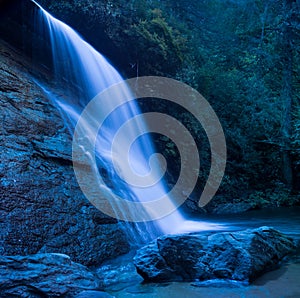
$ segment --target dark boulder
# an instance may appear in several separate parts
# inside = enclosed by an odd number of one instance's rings
[[[235,203],[227,202],[229,203],[217,204],[217,206],[210,211],[211,213],[216,214],[234,214],[241,213],[254,209],[254,207],[253,203],[247,202],[241,202]]]
[[[153,282],[176,281],[199,281],[215,279],[224,279],[250,282],[263,273],[274,268],[283,258],[295,249],[295,245],[292,239],[269,227],[261,227],[261,228],[235,232],[228,232],[205,235],[199,233],[195,234],[170,235],[161,237],[150,244],[140,249],[135,256],[134,261],[137,271],[146,281]]]
[[[38,254],[26,256],[0,256],[0,297],[72,297],[83,290],[93,290],[99,288],[99,281],[95,275],[84,266],[73,262],[68,256],[59,254]],[[98,296],[101,297],[109,297],[107,296]]]

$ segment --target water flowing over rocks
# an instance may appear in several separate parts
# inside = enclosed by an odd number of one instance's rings
[[[71,151],[71,137],[57,109],[47,98],[30,75],[32,68],[26,58],[2,41],[0,47],[1,68],[0,73],[1,85],[0,96],[0,148],[1,152],[0,181],[0,255],[19,255],[34,254],[40,252],[54,252],[67,254],[75,261],[87,265],[93,265],[98,264],[105,260],[127,252],[129,248],[126,238],[117,221],[103,214],[94,207],[90,203],[83,195],[77,184],[72,168]]]
[[[134,262],[138,273],[148,282],[183,281],[198,281],[218,279],[241,281],[242,282],[250,282],[265,272],[274,269],[285,256],[292,252],[296,247],[292,239],[272,228],[268,227],[255,228],[243,231],[218,233],[205,235],[200,233],[163,236],[139,250],[134,258]]]
[[[75,298],[112,298],[115,296],[112,296],[107,293],[99,291],[84,291],[74,297]]]

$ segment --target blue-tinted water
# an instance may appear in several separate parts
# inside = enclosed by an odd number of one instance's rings
[[[118,196],[131,201],[146,201],[158,199],[166,194],[165,186],[163,180],[156,183],[149,183],[150,187],[146,188],[141,188],[125,182],[134,171],[137,178],[144,176],[150,172],[149,161],[155,151],[152,144],[150,136],[141,133],[147,129],[143,119],[137,116],[135,121],[131,121],[116,142],[114,138],[120,127],[129,120],[141,113],[135,101],[126,102],[126,98],[131,97],[131,92],[125,84],[115,89],[112,95],[104,103],[96,105],[93,111],[84,119],[81,134],[83,145],[83,154],[91,154],[87,148],[91,145],[95,150],[96,162],[90,167],[96,176],[101,172],[105,177],[105,184],[100,181],[97,186],[107,196]],[[36,26],[42,34],[49,37],[52,50],[55,80],[58,84],[57,88],[64,88],[64,97],[58,97],[47,88],[47,94],[62,111],[65,119],[72,134],[84,109],[91,100],[98,94],[109,87],[123,80],[119,73],[111,66],[105,58],[86,42],[70,27],[52,16],[39,5]],[[183,228],[195,230],[207,229],[207,224],[198,223],[196,227],[184,219],[178,210],[168,216],[152,223],[136,224],[128,224],[127,229],[145,241],[156,237],[162,233],[175,233]],[[129,213],[136,210],[123,210],[115,203],[113,207],[117,218],[130,219]],[[100,130],[97,126],[97,117],[107,113],[116,105],[120,106],[106,118]],[[129,151],[125,150],[127,139],[133,139],[140,134],[144,135],[134,142]],[[155,169],[150,181],[157,181],[160,171]],[[92,144],[95,133],[98,137],[95,144],[95,149]],[[113,140],[115,152],[112,158],[112,146]],[[127,166],[127,159],[130,160],[131,170]],[[173,204],[170,197],[168,204]],[[155,214],[155,210],[150,211]],[[121,169],[118,173],[117,169]]]

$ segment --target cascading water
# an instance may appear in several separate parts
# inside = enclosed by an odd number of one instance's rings
[[[62,110],[67,118],[72,130],[73,130],[85,105],[100,92],[112,85],[122,81],[122,77],[118,73],[107,61],[103,56],[87,43],[72,29],[67,25],[51,16],[50,14],[37,4],[39,6],[37,27],[49,34],[53,57],[53,62],[56,79],[60,81],[64,80],[69,86],[69,90],[66,90],[67,97],[72,98],[72,100],[58,98],[53,93],[51,96]],[[113,184],[112,188],[117,189],[123,198],[134,200],[140,200],[146,197],[149,199],[158,197],[165,192],[163,183],[159,183],[155,185],[155,189],[148,191],[144,189],[142,194],[136,189],[132,188],[122,181],[112,169],[113,165],[110,155],[112,141],[115,134],[122,124],[136,115],[140,114],[137,104],[131,101],[122,106],[111,115],[108,120],[103,126],[98,139],[95,150],[101,168],[107,170],[108,179]],[[151,141],[149,136],[144,135],[136,143],[131,153],[131,163],[135,171],[139,171],[141,176],[149,171],[148,159],[154,152]],[[164,224],[162,219],[160,226],[154,229],[151,224],[147,224],[147,229],[135,226],[139,233],[143,234],[147,233],[152,237],[156,237],[160,232],[168,233],[172,231],[176,225],[180,225],[183,220],[182,216],[178,212],[172,215],[173,223],[168,220]],[[145,124],[141,122],[135,122],[126,133],[126,137],[137,136]],[[131,91],[127,88],[119,88],[112,101],[119,101]],[[119,148],[118,153],[119,159],[114,161],[115,166],[127,158],[126,153],[122,151],[123,146],[120,142],[117,147]],[[117,206],[115,206],[116,212],[122,212]],[[77,90],[72,92],[72,88]],[[111,104],[107,101],[107,105]],[[87,133],[89,129],[87,126]]]
[[[39,7],[36,27],[45,35],[49,35],[53,58],[53,63],[56,80],[62,82],[65,92],[64,98],[58,97],[52,92],[46,91],[55,103],[59,106],[68,122],[72,134],[85,105],[99,93],[109,87],[123,80],[116,70],[108,63],[106,59],[87,43],[72,29],[67,25],[55,18],[33,1]],[[98,134],[98,138],[95,147],[97,162],[94,166],[96,171],[104,171],[107,178],[105,182],[110,186],[108,190],[113,196],[115,192],[125,199],[135,201],[152,200],[164,195],[166,191],[163,182],[153,183],[149,189],[139,189],[123,181],[114,169],[114,165],[123,169],[123,177],[126,181],[126,172],[124,168],[123,161],[128,159],[129,154],[132,168],[141,176],[145,176],[150,171],[148,162],[154,151],[149,135],[144,135],[137,140],[131,148],[130,153],[123,150],[125,139],[140,135],[140,132],[145,130],[145,123],[140,120],[135,122],[125,131],[125,135],[117,142],[117,153],[112,161],[111,150],[114,135],[126,121],[141,113],[135,101],[126,102],[113,112],[103,124]],[[187,223],[178,210],[166,217],[158,220],[153,223],[142,223],[134,224],[135,235],[135,241],[139,238],[144,242],[163,233],[170,233],[178,231]],[[124,97],[128,96],[130,91],[126,86],[118,89],[105,105],[109,106],[117,101],[120,105]],[[93,119],[89,119],[88,123],[86,123],[85,132],[88,143],[89,141],[89,131],[94,131]],[[160,171],[159,167],[154,170],[153,181],[157,181]],[[124,212],[117,206],[113,206],[116,214]],[[204,226],[197,225],[197,230],[201,230]],[[98,112],[106,108],[102,106]],[[132,224],[127,224],[132,228]]]

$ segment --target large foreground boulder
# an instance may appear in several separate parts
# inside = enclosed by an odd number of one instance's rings
[[[284,257],[295,249],[295,245],[292,239],[284,235],[275,229],[268,227],[262,227],[260,228],[236,232],[227,232],[208,235],[199,234],[172,235],[160,237],[150,244],[140,249],[135,256],[134,261],[137,271],[146,281],[152,282],[175,281],[200,281],[214,279],[226,279],[246,282],[250,282],[263,273],[274,268],[279,262]]]
[[[71,297],[85,290],[94,290],[99,288],[99,281],[95,275],[84,266],[73,262],[68,256],[59,254],[38,254],[27,256],[0,256],[0,297]]]

